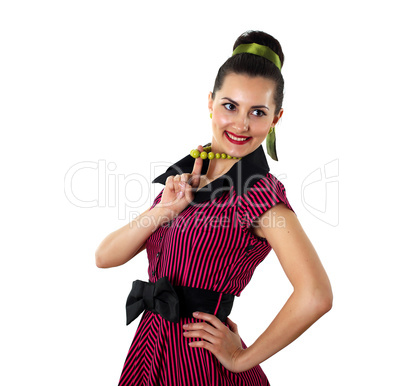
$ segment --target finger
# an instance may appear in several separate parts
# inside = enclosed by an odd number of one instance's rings
[[[180,179],[177,183],[177,184],[178,193],[182,194],[179,196],[181,197],[185,196],[186,192],[187,185],[188,186],[189,186],[186,181],[186,178],[181,175],[180,178]]]
[[[170,194],[175,192],[174,180],[173,176],[170,176],[166,179],[165,184],[165,191]],[[160,203],[160,206],[165,207],[170,206],[175,204],[177,198],[166,202],[166,199],[164,203]]]
[[[232,321],[228,316],[227,318],[227,323],[228,323],[231,330],[232,331],[236,333],[237,331],[237,324]]]
[[[215,328],[219,329],[223,329],[223,327],[227,328],[226,327],[215,315],[203,312],[194,312],[193,315],[196,318],[204,320],[212,324]]]
[[[180,175],[181,179],[181,180],[180,184],[179,184],[183,191],[185,189],[186,185],[188,185],[189,174],[187,173]]]
[[[172,191],[174,191],[174,187],[173,176],[169,176],[166,180],[166,186]]]
[[[215,355],[216,351],[214,345],[204,340],[200,340],[202,341],[197,341],[189,342],[189,346],[199,348],[204,348],[211,352],[211,353]]]
[[[201,173],[202,168],[203,164],[203,161],[201,157],[199,157],[195,159],[195,160],[192,172],[191,173],[192,177],[190,178],[191,182],[188,183],[190,183],[192,187],[196,188],[199,186]],[[202,153],[203,149],[202,145],[200,145],[196,148]]]
[[[191,184],[190,186],[187,182],[184,190],[185,198],[188,203],[190,203],[192,202],[194,198],[194,193],[193,195]]]
[[[178,183],[179,188],[180,190],[178,194],[177,194],[179,198],[181,198],[188,195],[186,194],[187,184],[184,182],[182,181]]]
[[[193,334],[189,336],[201,336],[200,334],[208,333],[209,335],[218,336],[220,337],[222,335],[221,331],[216,328],[213,326],[205,322],[200,322],[202,323],[190,323],[186,325],[183,325],[183,329],[186,331],[183,334],[186,332]],[[190,335],[185,335],[188,336]]]
[[[181,181],[184,182],[188,183],[189,179],[190,179],[191,175],[190,173],[184,173],[182,174],[181,175]]]
[[[171,191],[175,193],[177,198],[172,201],[173,204],[177,202],[177,200],[182,198],[184,195],[184,187],[180,186],[181,181],[180,183],[181,176],[180,175],[177,175],[173,176],[167,177],[171,179],[170,180]]]
[[[193,330],[191,331],[187,331],[183,332],[183,336],[186,338],[199,338],[209,342],[213,344],[217,344],[221,338],[220,336],[218,337],[204,330]]]
[[[190,173],[185,173],[181,175],[181,181],[179,184],[182,190],[186,200],[188,203],[192,202],[193,198],[192,194],[192,187],[188,182],[191,175]]]
[[[179,184],[181,180],[181,175],[175,175],[174,178],[174,189],[176,194],[180,192],[182,190]]]

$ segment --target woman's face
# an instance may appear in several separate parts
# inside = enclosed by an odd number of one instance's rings
[[[276,107],[274,102],[275,82],[269,79],[261,77],[250,77],[247,75],[231,73],[227,75],[224,80],[222,87],[215,95],[213,100],[211,92],[209,95],[208,107],[212,115],[212,127],[213,135],[211,145],[213,152],[224,153],[237,157],[243,157],[252,152],[264,141],[269,131],[271,126],[275,126],[283,112],[282,108],[276,117],[274,113]]]

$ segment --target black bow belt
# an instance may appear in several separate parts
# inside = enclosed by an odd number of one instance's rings
[[[194,311],[198,311],[213,314],[219,318],[224,323],[232,308],[234,300],[234,294],[223,293],[199,288],[180,286],[173,286],[169,281],[167,277],[162,277],[154,283],[146,282],[139,280],[134,281],[126,303],[126,307],[127,325],[137,318],[145,309],[160,315],[166,320],[177,323],[181,317],[191,317]]]

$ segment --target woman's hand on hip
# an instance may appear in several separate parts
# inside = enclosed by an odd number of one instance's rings
[[[195,161],[192,173],[185,173],[174,176],[170,176],[166,179],[165,186],[160,202],[156,206],[160,207],[165,209],[167,214],[170,218],[174,218],[185,209],[188,205],[193,200],[194,196],[193,189],[195,192],[199,185],[203,161],[199,156]],[[204,148],[200,145],[196,148],[201,151]]]
[[[241,358],[247,350],[243,348],[240,336],[238,332],[237,325],[227,317],[228,327],[224,324],[214,315],[202,312],[192,314],[197,318],[205,321],[198,323],[191,323],[182,326],[185,331],[183,334],[185,338],[199,338],[203,339],[189,342],[189,346],[193,347],[204,348],[210,351],[219,361],[225,368],[232,372],[238,373],[249,369],[242,362]]]

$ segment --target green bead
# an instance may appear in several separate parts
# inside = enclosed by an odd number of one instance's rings
[[[224,153],[215,153],[211,151],[211,146],[207,146],[202,149],[205,150],[201,152],[197,149],[194,149],[190,151],[190,155],[194,158],[196,158],[200,157],[201,159],[205,159],[207,158],[211,160],[215,158],[218,159],[234,159],[234,160],[238,159],[239,160],[243,158],[241,157],[237,157],[228,155]]]
[[[199,150],[195,149],[191,151],[190,154],[193,158],[197,158],[201,155],[200,154]]]

